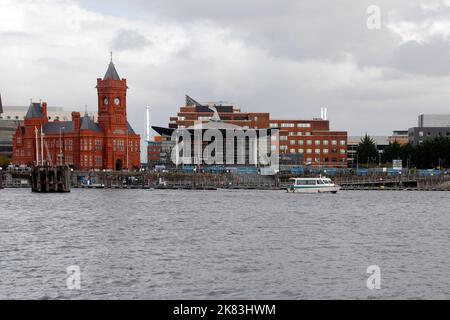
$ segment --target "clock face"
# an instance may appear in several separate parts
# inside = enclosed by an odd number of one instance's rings
[[[114,103],[117,107],[120,103],[120,99],[119,98],[115,98],[114,101]]]
[[[109,103],[108,98],[105,97],[103,103],[104,101],[104,105],[108,105],[108,101]]]

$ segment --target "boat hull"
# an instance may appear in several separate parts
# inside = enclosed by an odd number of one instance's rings
[[[300,187],[292,186],[288,188],[287,187],[287,192],[292,193],[336,193],[342,188],[339,186],[331,186],[311,187]]]

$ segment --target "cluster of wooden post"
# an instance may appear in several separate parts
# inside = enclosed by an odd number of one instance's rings
[[[70,167],[62,165],[60,166],[53,166],[43,165],[41,166],[33,166],[31,173],[31,183],[33,192],[70,192]]]

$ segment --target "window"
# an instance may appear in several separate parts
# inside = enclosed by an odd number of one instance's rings
[[[315,149],[315,153],[318,154],[320,154],[320,149]]]
[[[278,140],[283,141],[287,141],[288,139],[288,137],[286,136],[280,136],[280,139]]]
[[[293,154],[297,153],[296,152],[296,150],[294,149],[290,149],[290,153]]]
[[[322,143],[321,142],[320,140],[315,140],[315,145],[318,146]]]
[[[312,152],[312,149],[307,149],[306,153],[309,154],[313,153]]]
[[[276,123],[270,123],[269,126],[271,128],[277,128],[278,126],[278,124]]]
[[[337,141],[336,140],[332,140],[332,145],[335,146],[337,145]]]
[[[419,132],[419,137],[423,137],[424,136],[424,132],[422,131]]]
[[[290,145],[295,145],[296,143],[296,141],[294,140],[290,140]]]
[[[323,144],[324,146],[328,146],[329,145],[329,141],[327,140],[323,140]]]
[[[302,136],[303,134],[304,133],[300,131],[298,132],[297,133],[298,136]]]
[[[341,146],[345,146],[346,145],[346,141],[345,140],[341,140],[340,143]]]
[[[307,140],[307,144],[308,146],[312,145],[312,140]]]
[[[345,149],[340,149],[340,154],[345,154],[346,153]]]
[[[323,149],[323,153],[326,154],[328,154],[329,150],[330,149]]]
[[[311,126],[311,124],[309,123],[299,123],[298,122],[297,127],[302,128],[310,128]]]
[[[298,145],[303,145],[304,144],[304,140],[298,140]]]
[[[295,132],[289,132],[289,136],[294,136],[295,134]]]
[[[282,123],[281,126],[283,128],[289,128],[294,127],[294,124],[292,123]]]
[[[301,154],[305,153],[304,152],[304,149],[298,149],[298,153]]]

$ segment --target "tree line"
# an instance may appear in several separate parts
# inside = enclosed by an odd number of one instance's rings
[[[428,139],[417,145],[413,145],[409,143],[401,145],[396,141],[388,145],[382,153],[378,152],[376,143],[367,133],[361,140],[357,147],[356,153],[358,158],[359,166],[364,167],[377,165],[381,163],[385,166],[392,164],[393,160],[403,160],[403,167],[422,169],[443,168],[449,168],[450,164],[450,139],[445,137],[437,137],[432,139]]]

